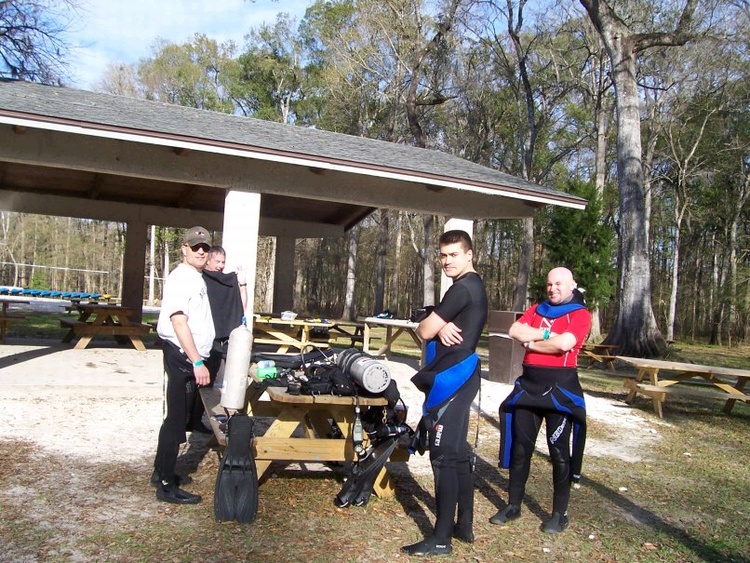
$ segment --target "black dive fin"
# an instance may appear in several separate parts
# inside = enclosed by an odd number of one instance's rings
[[[245,414],[236,414],[228,420],[228,427],[227,446],[223,455],[217,476],[215,487],[214,504],[214,512],[216,521],[236,521],[242,523],[252,523],[256,517],[258,505],[258,482],[256,465],[252,453],[253,427],[253,420]]]
[[[367,504],[372,493],[375,482],[380,471],[398,444],[398,437],[392,437],[368,449],[367,455],[353,465],[350,474],[341,490],[334,500],[336,506],[343,508],[350,505],[363,506]]]

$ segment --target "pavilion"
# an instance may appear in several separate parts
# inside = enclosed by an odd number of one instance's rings
[[[445,216],[449,209],[454,220],[528,217],[545,204],[584,209],[585,200],[441,152],[297,126],[143,100],[10,80],[0,80],[0,210],[123,222],[127,223],[122,303],[141,310],[149,225],[187,228],[196,224],[222,232],[230,267],[242,263],[247,269],[250,288],[254,286],[258,236],[273,236],[277,238],[274,293],[274,312],[292,307],[294,244],[296,238],[341,236],[379,207]],[[252,311],[253,291],[249,291],[248,310]]]

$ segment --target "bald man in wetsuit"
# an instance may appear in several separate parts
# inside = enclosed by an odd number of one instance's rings
[[[509,336],[521,343],[526,349],[521,376],[517,379],[510,394],[500,406],[501,443],[500,448],[500,466],[509,469],[509,503],[489,520],[492,524],[501,525],[520,517],[522,501],[529,473],[537,435],[544,419],[553,475],[553,504],[551,517],[542,524],[541,531],[548,533],[561,533],[569,525],[568,510],[571,484],[580,480],[586,426],[585,403],[577,372],[577,357],[591,326],[591,318],[571,272],[568,268],[556,267],[547,274],[547,300],[528,309],[509,329]]]

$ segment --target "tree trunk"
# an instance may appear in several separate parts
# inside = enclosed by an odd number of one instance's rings
[[[377,260],[376,265],[376,286],[375,291],[374,314],[378,314],[386,309],[384,302],[385,290],[386,260],[389,236],[388,213],[386,209],[379,210],[380,224]]]
[[[400,286],[401,282],[400,270],[401,264],[402,236],[402,211],[399,210],[395,212],[395,223],[393,231],[395,236],[392,280],[390,293],[393,297],[396,309],[401,312],[405,312],[408,305],[405,292],[401,290]]]
[[[71,240],[71,234],[74,230],[73,223],[73,219],[69,217],[67,220],[67,229],[65,235],[65,255],[63,261],[64,271],[63,269],[62,287],[63,291],[69,291],[70,277],[69,271],[70,263],[70,256],[72,255]]]
[[[608,112],[604,109],[609,109],[604,92],[603,93],[600,88],[599,97],[600,102],[596,104],[596,144],[595,167],[595,192],[600,201],[603,201],[606,176],[607,127],[608,119]],[[588,304],[591,308],[591,327],[589,333],[589,339],[593,342],[598,342],[601,336],[601,326],[600,309],[597,303]]]
[[[738,234],[741,212],[750,194],[750,174],[745,172],[742,184],[739,188],[735,209],[735,211],[732,215],[729,227],[729,239],[727,247],[729,267],[729,286],[727,298],[728,304],[728,316],[729,320],[728,327],[728,344],[731,345],[736,341],[737,332],[740,325],[737,309],[738,296],[737,263]],[[746,172],[747,168],[742,162],[740,164]]]
[[[620,254],[625,262],[621,264],[620,281],[621,290],[618,316],[612,329],[608,334],[606,342],[617,346],[617,352],[621,354],[648,357],[659,356],[663,351],[666,344],[657,326],[652,308],[649,254],[649,218],[647,214],[647,199],[644,188],[641,149],[640,123],[634,51],[632,44],[613,37],[610,46],[616,95],[617,141],[617,169],[620,200]]]
[[[342,314],[342,318],[350,320],[355,320],[356,314],[354,300],[354,294],[356,278],[356,261],[358,249],[358,239],[359,227],[355,227],[350,230],[348,236],[347,271],[345,292],[344,309]]]
[[[674,342],[674,327],[676,316],[676,308],[678,284],[679,267],[680,249],[682,213],[678,213],[675,230],[673,261],[671,271],[671,284],[667,325],[667,342]]]
[[[527,305],[528,295],[528,289],[533,253],[534,238],[533,231],[533,218],[524,218],[522,221],[522,227],[521,246],[519,260],[519,267],[516,279],[516,284],[513,293],[512,311],[524,311]]]
[[[667,345],[659,330],[652,310],[649,253],[649,207],[644,185],[636,61],[636,50],[659,44],[664,45],[675,44],[683,36],[676,32],[671,38],[664,34],[652,34],[647,40],[643,35],[632,34],[606,1],[580,0],[587,11],[594,26],[600,34],[610,59],[615,90],[617,133],[617,171],[620,200],[620,301],[617,319],[604,342],[616,345],[616,353],[645,357],[659,356]],[[689,0],[679,26],[689,23],[694,4]]]

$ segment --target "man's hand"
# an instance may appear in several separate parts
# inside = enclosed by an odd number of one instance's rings
[[[242,266],[237,266],[236,271],[237,279],[239,284],[246,284],[246,280],[247,278],[245,268]]]
[[[194,368],[194,375],[198,386],[207,386],[210,382],[210,374],[207,367],[203,364]]]
[[[449,322],[438,331],[438,335],[443,345],[448,346],[460,344],[463,342],[463,338],[461,334],[461,329],[452,322]]]

